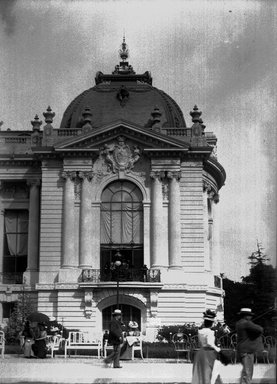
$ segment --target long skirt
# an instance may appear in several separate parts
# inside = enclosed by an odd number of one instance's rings
[[[215,361],[217,356],[215,350],[211,349],[200,349],[196,354],[194,360],[193,366],[192,383],[190,384],[211,384],[211,381],[214,364]],[[222,384],[220,377],[218,377],[215,382],[217,384]]]
[[[35,340],[35,342],[32,346],[32,349],[36,357],[41,358],[46,358],[47,351],[46,344],[46,343],[45,339],[38,339],[40,340]]]
[[[23,352],[25,357],[34,357],[34,354],[32,348],[33,343],[34,345],[34,341],[35,340],[31,339],[26,338],[24,343],[23,346]]]

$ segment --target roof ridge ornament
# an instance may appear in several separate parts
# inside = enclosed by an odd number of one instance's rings
[[[120,65],[116,65],[113,74],[122,74],[124,75],[135,74],[135,71],[134,71],[132,66],[126,61],[129,57],[129,51],[128,46],[125,40],[125,33],[123,36],[123,40],[121,44],[121,48],[119,50],[119,56],[121,60],[119,64]]]

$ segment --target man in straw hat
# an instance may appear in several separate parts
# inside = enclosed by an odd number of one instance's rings
[[[119,363],[120,357],[121,348],[123,343],[123,335],[124,325],[121,321],[121,314],[122,316],[121,310],[117,309],[115,309],[113,313],[113,317],[110,323],[109,329],[109,333],[108,342],[109,344],[113,345],[113,351],[104,361],[107,367],[110,363],[114,362],[113,363],[113,368],[122,368]]]
[[[263,332],[263,328],[260,326],[253,323],[252,320],[253,314],[251,308],[241,308],[239,313],[240,319],[236,324],[237,340],[237,348],[238,356],[241,361],[243,367],[241,373],[240,384],[250,384],[252,380],[253,375],[254,363],[254,354],[259,351],[263,349],[263,345],[261,336]]]

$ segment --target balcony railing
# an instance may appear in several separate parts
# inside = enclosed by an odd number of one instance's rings
[[[94,283],[118,281],[123,282],[133,281],[134,282],[160,282],[160,269],[153,269],[147,270],[143,268],[138,269],[132,268],[117,270],[116,269],[107,271],[98,269],[84,269],[82,273],[82,282],[92,282]]]
[[[0,275],[0,284],[23,284],[23,272],[15,273],[1,272]]]

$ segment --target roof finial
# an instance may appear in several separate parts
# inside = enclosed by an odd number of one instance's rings
[[[119,51],[119,55],[123,62],[125,62],[129,56],[129,51],[127,47],[127,45],[125,41],[125,33],[124,31],[123,40],[123,41],[121,45],[121,49]]]

